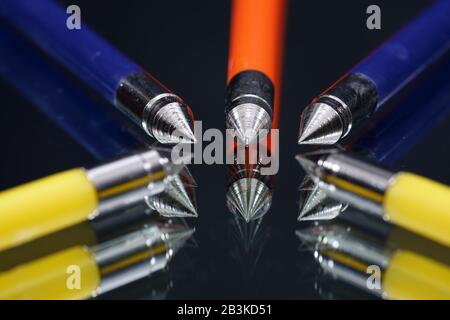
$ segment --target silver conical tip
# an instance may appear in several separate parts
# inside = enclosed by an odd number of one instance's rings
[[[162,107],[155,115],[150,128],[152,134],[159,142],[168,144],[189,143],[196,143],[197,141],[194,133],[193,124],[193,120],[189,107],[178,102],[172,102]]]
[[[304,153],[300,154],[295,157],[301,166],[316,184],[322,176],[323,172],[323,164],[328,158],[328,156],[339,153],[343,151],[343,149],[339,147],[335,148],[323,149]]]
[[[231,212],[240,214],[246,222],[249,222],[260,218],[266,214],[270,208],[272,200],[272,192],[265,183],[255,178],[242,178],[233,183],[229,188],[227,195],[227,203],[228,207]]]
[[[264,108],[252,103],[244,103],[235,107],[229,111],[226,117],[226,124],[228,129],[234,129],[236,135],[240,141],[248,145],[264,138],[271,128],[272,119],[268,112]]]
[[[330,145],[336,143],[343,136],[344,130],[344,124],[338,112],[329,105],[322,103],[314,103],[306,108],[302,113],[300,123],[298,144],[310,145]]]

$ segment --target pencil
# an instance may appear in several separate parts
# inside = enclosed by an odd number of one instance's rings
[[[228,129],[234,129],[238,138],[246,144],[253,143],[259,134],[262,139],[273,126],[277,127],[283,50],[287,0],[233,0],[232,7],[230,42],[228,65],[226,104],[225,112],[226,118],[226,125]]]
[[[439,259],[432,258],[413,249],[409,250],[399,247],[393,243],[384,244],[376,238],[343,225],[334,224],[327,226],[318,226],[296,231],[297,235],[308,244],[312,245],[318,249],[315,256],[322,269],[327,273],[354,286],[383,298],[402,300],[407,299],[450,299],[450,268],[446,263]],[[369,281],[369,266],[377,266],[380,270],[378,287]],[[448,249],[444,246],[439,247],[435,245],[438,255],[445,256]],[[421,246],[421,240],[416,239],[415,245]],[[368,283],[374,285],[369,288]]]
[[[307,173],[317,182],[319,188],[332,198],[348,203],[353,206],[366,212],[415,232],[446,245],[450,245],[450,187],[415,174],[404,172],[394,173],[363,161],[337,150],[321,150],[297,156],[298,160]]]
[[[313,100],[311,104],[301,114],[298,144],[334,144],[344,137],[358,124],[370,119],[373,113],[378,112],[385,102],[432,64],[438,58],[448,51],[450,46],[450,1],[443,0],[437,2],[381,46],[342,77],[334,84]]]
[[[17,89],[36,107],[52,120],[98,160],[102,162],[126,154],[140,147],[147,146],[148,142],[142,137],[128,130],[119,119],[105,110],[101,104],[86,93],[75,81],[71,81],[57,68],[32,46],[15,35],[8,27],[0,28],[0,44],[5,49],[0,51],[0,74]],[[144,187],[141,191],[133,189],[133,198],[130,193],[124,194],[121,200],[131,206],[136,202],[144,202],[146,197],[148,205],[155,209],[156,207],[161,215],[175,217],[191,217],[197,215],[195,206],[192,202],[194,196],[192,187],[195,183],[186,166],[181,172],[168,182],[166,191],[157,197],[149,195],[148,190]],[[116,197],[116,203],[109,203],[115,211],[120,197]],[[182,199],[182,203],[177,202]]]
[[[32,105],[48,117],[93,156],[99,161],[106,161],[115,157],[123,155],[133,150],[148,144],[143,137],[139,137],[130,131],[119,118],[114,115],[99,101],[88,94],[80,84],[64,75],[64,71],[29,42],[19,36],[16,31],[2,22],[0,29],[0,72],[4,79],[20,92]]]
[[[349,149],[358,150],[367,153],[370,158],[385,166],[393,165],[402,157],[443,119],[449,114],[450,108],[450,76],[450,52],[443,56],[443,61],[435,66],[427,76],[421,77],[420,81],[415,81],[398,99],[392,106],[392,109],[377,122],[373,122],[360,134],[356,135],[348,145]]]
[[[417,81],[405,92],[399,98],[386,115],[377,121],[372,122],[365,130],[354,137],[344,148],[375,161],[383,166],[393,166],[417,143],[445,117],[450,112],[450,77],[450,58],[444,62],[437,65],[431,73]],[[301,184],[298,221],[315,220],[328,220],[336,217],[348,209],[348,204],[328,197],[323,190],[314,185],[314,182],[308,178]]]
[[[12,188],[0,193],[0,250],[15,246],[77,223],[97,217],[111,212],[111,203],[116,204],[116,210],[128,204],[123,201],[116,201],[115,197],[120,197],[131,190],[145,188],[147,195],[160,193],[165,189],[166,181],[179,172],[182,166],[172,164],[166,154],[156,150],[152,150],[129,156],[86,170],[82,168],[72,169]]]
[[[82,23],[81,30],[71,30],[67,28],[66,23],[68,16],[64,10],[51,0],[5,0],[0,3],[0,15],[17,28],[37,45],[62,64],[115,106],[130,118],[148,134],[163,143],[195,142],[193,131],[193,115],[191,109],[179,98],[147,72],[125,56],[92,31],[86,24]]]
[[[0,273],[0,298],[11,300],[42,300],[83,299],[92,298],[147,276],[165,267],[177,250],[181,248],[186,240],[192,235],[193,231],[177,225],[165,226],[154,224],[141,229],[110,240],[92,247],[82,246],[75,246],[18,266],[10,270]],[[77,272],[68,268],[75,266],[79,268],[79,287],[70,287],[77,286],[77,282],[70,283],[71,272]]]

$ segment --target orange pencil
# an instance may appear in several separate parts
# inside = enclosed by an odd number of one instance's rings
[[[278,114],[280,98],[280,87],[286,16],[287,0],[233,0],[232,8],[230,46],[228,66],[228,81],[225,113],[227,128],[236,130],[237,137],[246,144],[254,143],[258,135],[278,126]]]

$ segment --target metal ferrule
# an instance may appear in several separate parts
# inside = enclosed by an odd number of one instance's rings
[[[101,273],[101,282],[95,293],[97,295],[114,289],[149,275],[156,271],[163,269],[172,255],[172,251],[165,243],[165,234],[156,226],[151,226],[146,228],[106,242],[93,247],[91,251]]]
[[[169,161],[167,158],[163,157],[155,150],[145,152],[129,156],[88,170],[87,175],[88,179],[95,185],[99,199],[99,205],[94,216],[127,207],[137,201],[139,197],[144,196],[148,191],[148,195],[159,193],[164,189],[165,181],[167,174],[166,167]]]
[[[122,80],[117,90],[116,97],[116,104],[120,110],[133,119],[135,123],[142,127],[151,137],[159,138],[163,132],[165,134],[172,132],[167,127],[168,123],[161,120],[161,111],[164,107],[168,107],[172,106],[177,108],[177,111],[181,111],[191,126],[194,121],[192,112],[189,106],[185,104],[183,100],[171,92],[149,74],[142,72],[141,73],[131,74]]]
[[[365,75],[357,73],[353,73],[348,75],[334,85],[313,101],[312,108],[319,104],[325,104],[333,108],[338,114],[341,120],[343,127],[341,138],[345,137],[351,129],[354,123],[359,121],[372,115],[377,104],[377,92],[375,84],[368,78]]]
[[[97,213],[103,216],[108,214],[113,213],[127,209],[137,205],[140,203],[145,203],[146,198],[159,194],[163,191],[165,187],[163,183],[157,183],[155,184],[145,185],[113,196],[107,197],[101,200],[97,208]]]
[[[349,267],[342,263],[322,255],[316,253],[316,258],[320,264],[322,269],[326,273],[332,276],[334,279],[346,282],[347,283],[352,286],[376,295],[382,298],[386,297],[385,296],[383,288],[377,289],[378,288],[369,289],[367,285],[367,280],[369,275],[366,272]]]
[[[267,101],[260,97],[256,95],[252,94],[244,94],[240,96],[239,96],[232,100],[231,100],[229,104],[227,104],[227,113],[231,112],[235,109],[238,108],[242,109],[242,106],[251,107],[262,109],[263,112],[271,117],[272,117],[272,106]]]
[[[254,129],[269,131],[271,127],[272,122],[274,98],[274,86],[271,80],[262,72],[255,70],[246,70],[235,75],[230,81],[227,88],[225,114],[227,128],[235,129],[236,121],[241,121]]]
[[[324,190],[332,197],[343,202],[347,202],[353,206],[385,218],[384,211],[382,205],[385,193],[389,186],[395,178],[395,174],[391,172],[378,167],[345,155],[341,153],[333,153],[322,157],[318,162],[319,168],[318,176],[322,179],[319,182],[319,187]]]

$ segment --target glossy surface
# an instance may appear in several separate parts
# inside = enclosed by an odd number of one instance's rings
[[[166,298],[337,298],[374,298],[368,294],[344,283],[330,280],[317,284],[320,271],[311,250],[303,248],[294,231],[304,224],[296,222],[298,206],[298,187],[304,175],[293,156],[306,149],[296,146],[299,106],[308,104],[310,98],[351,67],[392,33],[416,15],[429,1],[406,1],[379,1],[383,11],[382,31],[366,30],[364,18],[369,1],[356,4],[339,3],[335,1],[292,1],[289,16],[282,111],[280,115],[281,155],[279,172],[274,182],[271,208],[263,220],[247,224],[235,219],[226,206],[227,167],[223,165],[193,165],[191,169],[197,183],[198,220],[187,220],[196,230],[194,243],[180,251],[167,271],[106,294],[103,298],[138,298],[143,299]],[[196,111],[196,115],[204,120],[203,127],[224,129],[223,110],[226,83],[230,9],[228,1],[191,1],[138,1],[131,3],[114,2],[106,10],[103,4],[92,1],[76,1],[83,10],[83,18],[104,37],[146,68],[155,72],[161,80],[185,97]],[[0,94],[3,102],[0,111],[0,119],[9,119],[1,125],[0,189],[4,189],[58,171],[82,165],[88,166],[99,162],[85,148],[40,111],[5,79],[0,78]],[[450,180],[450,149],[447,141],[450,119],[443,116],[421,141],[412,147],[396,165],[396,169],[413,171],[448,184]],[[137,30],[145,30],[145,41],[138,41]],[[148,30],[160,30],[154,34]],[[74,1],[65,1],[67,6]],[[93,100],[102,103],[96,96]],[[32,162],[27,156],[32,153]]]

